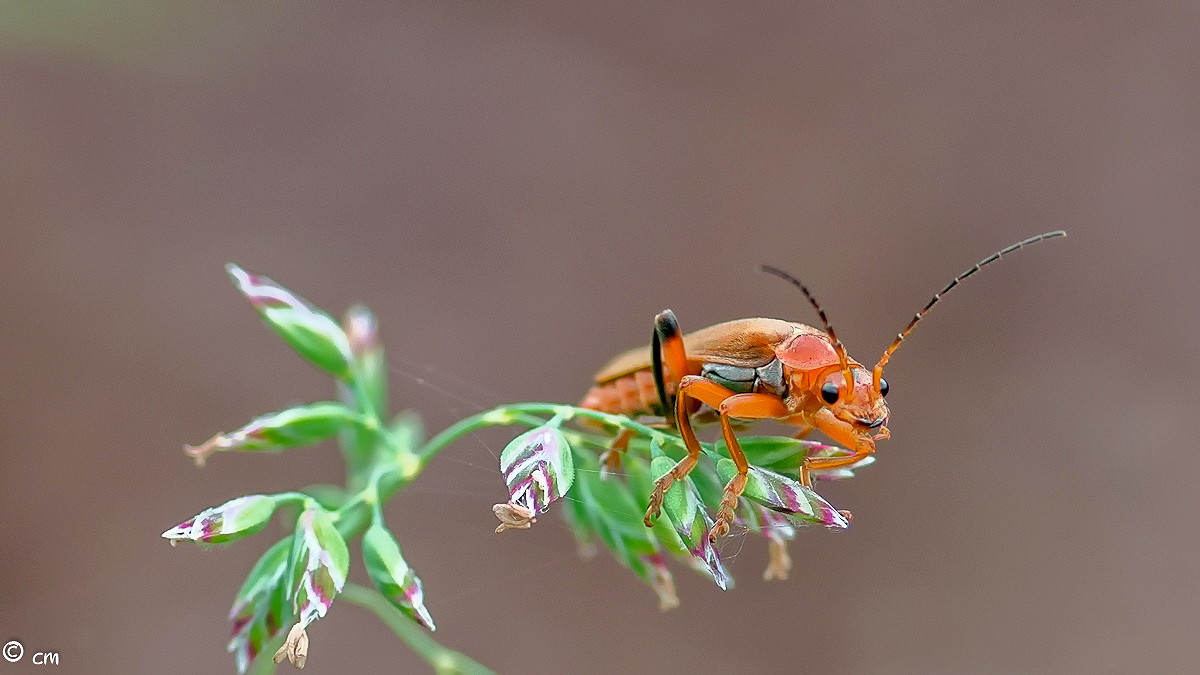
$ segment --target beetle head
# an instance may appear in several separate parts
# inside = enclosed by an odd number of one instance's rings
[[[778,347],[775,355],[793,372],[791,386],[795,390],[807,390],[816,405],[827,408],[837,417],[865,433],[869,433],[885,424],[890,412],[883,399],[889,386],[882,379],[878,387],[873,381],[872,373],[859,363],[840,354],[827,335],[814,330],[810,333],[799,333]],[[846,372],[851,374],[852,388],[846,388]]]
[[[883,399],[889,388],[882,376],[884,368],[892,355],[920,321],[941,298],[965,279],[984,267],[1021,248],[1045,240],[1065,236],[1065,231],[1054,231],[1028,238],[997,251],[956,277],[929,301],[915,316],[884,352],[872,372],[868,372],[862,365],[850,359],[820,306],[807,288],[800,281],[779,269],[764,265],[760,266],[760,270],[785,280],[799,289],[817,312],[825,334],[800,334],[776,350],[777,357],[800,375],[796,384],[803,388],[806,383],[820,398],[820,402],[837,417],[865,433],[872,429],[880,429],[876,438],[888,436],[885,425],[889,410]],[[813,380],[807,380],[807,374],[822,369]],[[852,380],[852,386],[846,386],[847,380]]]
[[[887,421],[890,411],[884,399],[888,389],[886,381],[882,379],[880,388],[873,381],[872,372],[858,364],[854,364],[850,369],[852,376],[852,389],[847,389],[844,374],[840,367],[827,368],[814,382],[814,388],[823,406],[827,408],[838,418],[854,426],[856,430],[866,433],[883,428]]]

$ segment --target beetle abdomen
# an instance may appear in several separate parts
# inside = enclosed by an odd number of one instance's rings
[[[593,386],[581,402],[581,407],[611,414],[621,414],[632,417],[643,415],[663,415],[653,376],[647,368]],[[716,363],[703,363],[700,368],[700,375],[736,393],[770,393],[781,397],[786,396],[787,390],[781,362],[776,359],[763,366],[756,368],[745,368]],[[668,398],[673,397],[678,383],[667,373],[665,384]]]
[[[632,417],[640,415],[663,415],[653,376],[646,368],[592,387],[580,403],[580,407],[612,414],[620,414]],[[668,380],[666,384],[669,395],[673,395],[676,386]]]

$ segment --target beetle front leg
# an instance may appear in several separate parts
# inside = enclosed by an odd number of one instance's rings
[[[802,414],[798,414],[779,421],[786,425],[798,427],[798,431],[792,437],[798,440],[803,440],[813,432],[816,428],[806,420]]]
[[[692,427],[688,411],[687,398],[698,399],[714,408],[719,408],[723,401],[735,395],[732,391],[703,377],[697,376],[686,376],[681,379],[675,402],[675,415],[676,423],[689,454],[682,459],[667,473],[656,480],[654,486],[644,520],[648,528],[652,524],[652,520],[660,514],[664,493],[674,482],[687,476],[696,464],[701,452],[701,447]]]
[[[811,479],[810,472],[842,468],[854,465],[873,453],[875,448],[874,441],[871,437],[856,430],[854,426],[838,418],[829,409],[822,409],[811,416],[810,423],[823,432],[836,442],[855,450],[853,455],[838,457],[805,457],[800,472],[801,483],[806,487],[811,487]]]

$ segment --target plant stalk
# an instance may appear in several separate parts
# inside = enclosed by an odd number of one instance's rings
[[[442,646],[430,637],[425,629],[407,617],[375,590],[347,582],[340,596],[344,600],[363,607],[373,612],[415,652],[430,664],[437,675],[496,675],[491,670],[461,653]]]
[[[682,441],[676,436],[637,422],[625,416],[613,415],[588,409],[552,403],[522,403],[502,406],[464,419],[448,427],[425,443],[418,453],[422,463],[427,462],[440,451],[465,435],[492,426],[526,425],[530,426],[547,423],[536,416],[556,417],[561,416],[567,419],[581,417],[612,426],[631,429],[649,438],[659,438],[660,442],[677,444]]]

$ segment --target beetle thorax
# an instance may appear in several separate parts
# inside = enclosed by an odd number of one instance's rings
[[[784,365],[776,358],[764,365],[756,368],[743,367],[711,362],[704,363],[701,370],[701,375],[719,384],[736,393],[767,393],[782,397],[787,395],[787,385],[784,375]]]

